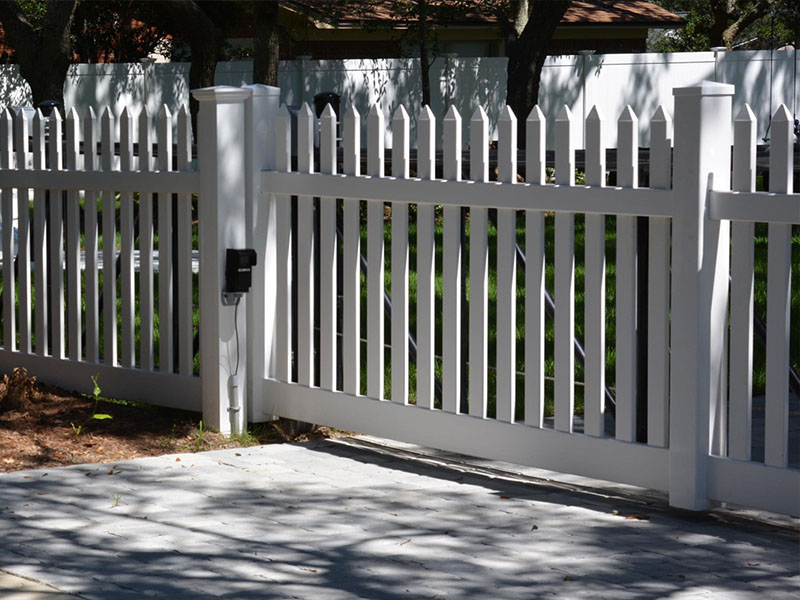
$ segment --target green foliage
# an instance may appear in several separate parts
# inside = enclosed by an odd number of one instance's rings
[[[656,3],[671,11],[685,14],[686,26],[680,29],[664,31],[655,35],[650,44],[650,51],[662,52],[706,51],[713,47],[727,45],[723,38],[725,30],[734,26],[736,30],[730,42],[731,48],[758,49],[772,49],[797,42],[800,25],[800,6],[796,0],[773,0],[769,1],[737,0],[726,2],[719,0],[656,0]]]

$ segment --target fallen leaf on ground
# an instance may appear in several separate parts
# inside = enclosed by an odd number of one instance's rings
[[[649,515],[641,514],[637,514],[633,515],[626,516],[626,520],[650,520],[650,516]]]
[[[539,529],[537,525],[534,524],[531,528],[532,531],[537,530]]]
[[[759,563],[754,563],[748,562],[747,565],[749,567],[753,567],[758,566],[761,564]]]

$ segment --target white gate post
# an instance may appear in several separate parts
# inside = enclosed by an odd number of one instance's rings
[[[671,355],[669,495],[671,505],[691,510],[703,510],[709,507],[707,492],[708,455],[711,449],[711,429],[714,423],[714,412],[721,389],[727,302],[729,250],[729,223],[709,220],[707,201],[710,186],[717,190],[730,190],[732,100],[735,86],[704,81],[699,86],[675,89],[673,199],[675,210],[673,225]]]
[[[261,180],[261,171],[275,169],[274,125],[280,108],[280,88],[257,84],[242,86],[252,92],[245,104],[246,198],[245,219],[247,224],[246,235],[246,247],[256,249],[257,262],[252,274],[252,287],[247,305],[247,327],[252,335],[248,335],[246,393],[248,400],[248,418],[252,423],[273,419],[273,415],[265,415],[261,409],[263,380],[267,376],[274,376],[272,362],[273,335],[276,310],[276,218],[275,195],[262,195]]]
[[[243,140],[245,136],[245,102],[252,94],[251,89],[217,86],[192,91],[199,104],[197,132],[198,146],[198,169],[200,173],[201,189],[199,200],[199,235],[200,269],[199,278],[200,364],[203,416],[206,425],[225,434],[242,432],[245,421],[243,385],[246,380],[247,348],[246,322],[247,294],[243,297],[238,307],[222,305],[222,293],[225,281],[225,256],[227,248],[244,248],[246,241],[245,196],[246,155]],[[238,344],[234,320],[238,312]],[[238,363],[238,378],[233,378]]]

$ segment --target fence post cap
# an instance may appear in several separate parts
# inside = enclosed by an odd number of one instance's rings
[[[263,84],[248,84],[242,86],[242,89],[251,90],[253,96],[279,96],[281,91],[279,87],[270,86]]]
[[[735,86],[731,84],[727,84],[709,81],[704,81],[695,86],[676,88],[673,89],[673,95],[677,97],[680,96],[733,96],[735,91]]]
[[[252,93],[251,89],[228,86],[214,86],[193,90],[191,92],[195,99],[200,102],[207,101],[214,101],[218,103],[232,103],[241,102],[251,97]]]

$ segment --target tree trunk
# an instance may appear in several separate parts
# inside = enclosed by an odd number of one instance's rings
[[[0,1],[0,17],[7,41],[14,49],[21,76],[27,80],[30,85],[34,107],[44,100],[55,100],[63,110],[63,89],[67,71],[72,60],[72,50],[70,30],[78,0],[60,1],[50,0],[47,6],[47,11],[41,31],[35,31],[16,1]]]
[[[529,113],[538,100],[541,73],[550,45],[551,39],[570,3],[569,1],[553,0],[534,0],[530,5],[530,13],[521,35],[517,39],[509,41],[507,48],[508,63],[507,72],[507,95],[506,102],[512,109],[518,120],[518,143],[523,146],[525,139],[525,122]]]
[[[278,86],[279,44],[279,21],[278,14],[279,4],[275,2],[254,2],[254,28],[255,32],[253,76],[254,82],[274,86]]]
[[[429,106],[431,101],[430,70],[431,65],[428,59],[428,5],[427,0],[418,0],[418,17],[419,39],[420,62],[422,95],[422,106]]]

